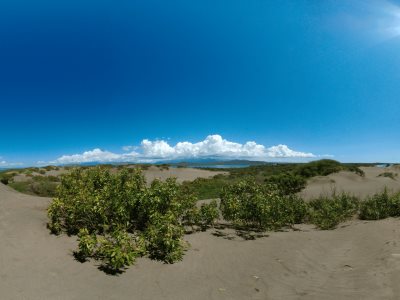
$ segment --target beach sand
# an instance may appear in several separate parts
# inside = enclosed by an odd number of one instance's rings
[[[57,237],[50,234],[46,227],[46,208],[51,200],[20,194],[0,183],[0,299],[183,299],[342,299],[400,299],[400,220],[391,218],[379,221],[350,220],[331,231],[320,231],[309,225],[296,226],[298,230],[285,232],[267,232],[266,236],[246,241],[230,229],[216,229],[184,236],[191,246],[181,262],[170,265],[144,258],[137,259],[136,264],[118,276],[108,275],[98,269],[98,264],[94,261],[80,263],[74,260],[71,252],[76,249],[76,238],[63,235]]]
[[[400,174],[400,169],[397,167],[389,167],[385,168],[375,167],[360,167],[365,172],[365,176],[362,177],[352,172],[344,171],[326,176],[320,176],[311,178],[308,182],[307,187],[299,194],[307,199],[318,197],[320,195],[331,195],[332,191],[341,192],[346,192],[361,198],[373,195],[374,193],[381,192],[386,187],[391,192],[395,192],[400,191],[400,179],[399,175],[394,179],[387,177],[378,176],[385,172],[390,172],[394,174]]]

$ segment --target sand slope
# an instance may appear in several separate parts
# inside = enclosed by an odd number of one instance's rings
[[[152,166],[143,172],[147,182],[150,183],[155,179],[165,180],[170,177],[175,177],[178,182],[188,181],[192,181],[198,178],[210,178],[216,175],[221,174],[228,174],[227,172],[219,171],[212,171],[193,168],[173,168],[171,167],[167,170],[160,170],[158,167]]]
[[[149,184],[155,179],[165,180],[170,177],[175,177],[180,184],[184,181],[192,181],[198,178],[210,178],[216,175],[223,174],[228,174],[228,172],[220,171],[214,171],[192,168],[175,168],[161,169],[156,166],[151,166],[147,169],[142,171],[145,177],[148,184]],[[60,176],[66,174],[71,171],[61,168],[58,170],[52,170],[45,173],[46,176]],[[25,174],[18,174],[13,177],[15,182],[25,182],[33,179]],[[114,173],[118,172],[117,168],[113,168],[110,172]],[[45,176],[34,172],[33,175],[36,176]],[[137,166],[127,166],[130,168],[134,168]]]
[[[334,231],[316,231],[310,226],[302,225],[301,231],[269,233],[268,237],[247,241],[235,235],[233,231],[222,230],[220,236],[213,235],[212,231],[186,236],[191,246],[183,261],[172,265],[168,265],[142,258],[121,276],[110,276],[98,270],[94,262],[82,264],[73,260],[71,254],[76,245],[75,238],[50,236],[45,227],[46,219],[45,208],[50,200],[20,194],[0,184],[0,283],[1,299],[180,299],[371,299],[400,299],[400,219],[390,219],[374,222],[351,221]]]
[[[309,180],[306,188],[300,193],[303,197],[308,199],[316,197],[322,194],[330,195],[334,189],[338,192],[347,192],[359,197],[365,197],[381,191],[386,187],[391,191],[395,192],[400,191],[400,177],[397,176],[395,180],[387,177],[379,177],[378,175],[386,172],[399,173],[400,176],[400,170],[396,167],[381,168],[377,167],[362,167],[361,169],[365,172],[365,176],[363,177],[351,172],[345,172],[345,171],[325,176],[314,177]]]

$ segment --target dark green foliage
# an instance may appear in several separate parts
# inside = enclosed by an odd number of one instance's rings
[[[97,247],[93,256],[97,259],[102,260],[106,267],[114,270],[118,270],[122,268],[133,264],[137,256],[142,253],[143,250],[135,244],[134,240],[126,231],[120,230],[122,231],[116,230],[97,239],[98,243]]]
[[[82,261],[83,261],[90,257],[94,257],[94,258],[102,261],[105,268],[113,272],[115,272],[134,263],[136,257],[142,254],[144,250],[143,245],[140,238],[134,238],[127,232],[123,230],[115,230],[103,236],[97,236],[94,234],[89,234],[88,229],[81,229],[78,235],[79,239],[79,251],[75,252],[75,257]]]
[[[351,172],[353,172],[362,177],[366,176],[365,175],[365,172],[356,165],[352,164],[348,164],[350,165],[344,165],[346,171],[347,170]]]
[[[189,182],[182,183],[189,188],[194,192],[198,199],[209,199],[218,198],[222,188],[231,181],[228,178],[228,176],[222,175],[217,175],[210,179],[204,178],[198,178],[193,181]]]
[[[151,221],[144,233],[146,244],[146,248],[151,258],[164,261],[168,263],[172,263],[182,259],[183,256],[184,246],[182,238],[185,230],[180,226],[172,212],[168,212],[167,214],[156,213],[152,215]]]
[[[357,213],[359,205],[359,202],[357,198],[343,193],[339,195],[333,194],[332,197],[322,197],[312,200],[309,204],[309,216],[310,222],[314,224],[319,228],[324,230],[331,229],[335,228],[339,223],[351,217]]]
[[[85,228],[81,228],[78,234],[79,241],[78,248],[79,249],[75,254],[75,256],[80,259],[79,260],[83,261],[92,256],[93,256],[96,251],[97,245],[97,238],[96,234],[90,234],[88,230]]]
[[[321,159],[323,160],[314,161],[304,164],[300,164],[294,171],[294,173],[303,177],[308,178],[316,176],[326,176],[330,174],[339,172],[340,171],[350,171],[355,173],[361,176],[364,176],[364,172],[355,164],[343,164],[337,161],[328,159]]]
[[[388,191],[385,189],[382,193],[378,193],[370,197],[361,204],[360,211],[360,219],[369,220],[376,220],[383,219],[389,217],[396,217],[400,216],[400,194],[389,195]]]
[[[332,160],[325,159],[302,164],[294,163],[280,163],[251,166],[244,168],[231,168],[222,170],[230,173],[226,175],[221,174],[208,179],[197,179],[191,182],[184,182],[186,186],[191,187],[199,199],[211,199],[219,197],[220,191],[225,185],[238,183],[237,182],[250,179],[260,184],[266,182],[272,182],[278,185],[284,194],[300,192],[305,185],[308,178],[315,176],[324,176],[344,170],[353,172],[364,177],[364,172],[359,168],[362,164],[345,164]],[[221,169],[209,168],[209,170],[217,171],[221,171]]]
[[[168,179],[164,182],[156,180],[148,187],[142,174],[139,169],[125,169],[120,172],[113,174],[107,168],[97,167],[98,168],[76,169],[69,174],[63,176],[55,198],[48,209],[49,222],[48,227],[55,234],[66,232],[70,234],[79,234],[80,244],[79,255],[85,257],[92,257],[102,260],[106,265],[117,269],[133,262],[134,253],[148,253],[150,257],[171,263],[182,258],[184,249],[184,244],[183,240],[184,228],[192,213],[196,211],[195,206],[196,198],[185,188],[176,183],[176,179]],[[137,242],[131,239],[141,236],[141,251],[137,252]],[[96,237],[96,250],[91,252],[94,237]],[[191,220],[200,219],[196,217]]]
[[[13,180],[14,174],[12,173],[0,173],[0,182],[3,184],[7,185],[13,182]]]
[[[294,194],[299,192],[305,188],[307,182],[305,178],[291,173],[283,173],[278,175],[274,175],[266,179],[266,182],[272,183],[276,185],[281,192],[285,195],[287,195]]]
[[[391,196],[391,217],[400,217],[400,192],[397,193],[392,195]]]
[[[167,164],[160,164],[162,165],[157,165],[160,170],[169,170],[169,167],[171,167]]]
[[[53,166],[46,166],[42,168],[46,170],[46,171],[59,170],[59,167]]]
[[[219,213],[217,201],[213,200],[210,203],[206,204],[202,204],[199,211],[198,212],[198,219],[197,223],[204,229],[210,226],[213,226],[215,222],[219,217]]]
[[[3,183],[7,182],[8,185],[14,189],[22,193],[43,197],[52,197],[56,195],[56,190],[58,185],[59,179],[54,176],[37,176],[29,175],[29,179],[25,181],[14,181],[14,176],[16,176],[16,173],[8,173],[0,175],[0,178],[5,175],[7,180]]]
[[[287,208],[289,212],[289,216],[291,217],[290,222],[292,224],[300,224],[308,220],[308,204],[300,197],[296,195],[288,195],[286,198],[289,204]]]
[[[275,185],[271,184],[259,184],[253,181],[244,181],[236,184],[230,185],[224,188],[221,194],[221,211],[224,219],[238,225],[242,225],[255,228],[262,230],[267,229],[278,229],[284,226],[290,226],[304,218],[305,205],[302,199],[296,197],[283,195]]]
[[[106,168],[93,168],[88,170],[77,169],[73,170],[70,174],[63,176],[57,192],[57,197],[53,202],[49,209],[52,210],[53,203],[58,208],[58,203],[62,203],[63,207],[62,214],[58,221],[65,231],[71,234],[77,234],[81,228],[86,228],[91,232],[97,232],[102,233],[104,225],[122,224],[128,229],[131,225],[131,215],[137,202],[141,201],[140,198],[145,196],[146,187],[143,176],[139,173],[130,173],[126,171],[117,175],[113,175]]]
[[[396,178],[398,175],[397,173],[389,172],[384,172],[380,174],[379,173],[378,177],[385,177],[390,178],[394,180],[396,180]]]

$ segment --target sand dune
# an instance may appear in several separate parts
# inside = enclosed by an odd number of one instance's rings
[[[198,178],[210,178],[216,175],[221,174],[228,174],[227,172],[219,171],[221,172],[216,171],[212,171],[192,168],[171,168],[171,167],[167,170],[160,170],[158,167],[152,166],[143,172],[148,183],[152,182],[155,179],[159,179],[164,180],[169,177],[176,177],[178,182],[188,181],[192,181]]]
[[[331,194],[333,190],[340,192],[346,192],[362,198],[381,191],[386,187],[391,191],[394,192],[400,191],[400,176],[395,179],[387,177],[378,176],[385,172],[392,172],[393,174],[400,173],[398,167],[379,168],[381,167],[362,167],[361,169],[365,172],[365,176],[363,177],[351,172],[345,172],[345,171],[325,176],[315,177],[310,179],[306,188],[300,193],[303,197],[308,199],[316,197],[322,194]]]
[[[150,183],[155,179],[165,180],[170,177],[175,177],[180,184],[184,181],[192,181],[198,178],[210,178],[216,175],[221,174],[228,174],[228,172],[220,171],[212,171],[200,169],[192,168],[175,168],[161,169],[155,166],[151,166],[143,172],[147,182]],[[33,172],[33,175],[38,176],[59,176],[68,173],[69,171],[63,168],[58,169],[60,170],[52,170],[48,171],[44,174]],[[14,182],[25,182],[31,180],[31,178],[25,174],[18,174],[13,177]],[[110,171],[116,173],[117,171],[116,167]]]
[[[334,231],[318,231],[307,225],[302,225],[299,231],[269,233],[269,236],[247,241],[237,236],[233,231],[227,230],[204,232],[186,236],[191,245],[182,262],[170,265],[142,258],[122,275],[110,276],[98,270],[95,262],[81,263],[74,260],[71,254],[76,246],[76,238],[64,236],[56,237],[49,234],[46,228],[46,208],[50,200],[20,194],[0,184],[0,283],[1,299],[202,299],[399,299],[400,295],[400,233],[399,220],[394,219],[372,222],[350,221]]]

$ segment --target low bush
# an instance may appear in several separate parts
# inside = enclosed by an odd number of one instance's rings
[[[102,261],[104,268],[112,272],[115,272],[134,263],[136,257],[142,254],[144,250],[143,245],[140,241],[140,238],[134,238],[127,232],[123,230],[115,230],[108,234],[99,237],[94,234],[89,234],[88,229],[81,229],[78,235],[79,239],[79,251],[74,254],[80,260],[84,260],[91,256]]]
[[[389,172],[384,172],[380,174],[376,177],[385,177],[390,178],[394,180],[396,180],[396,178],[398,175],[397,173]]]
[[[290,224],[300,224],[306,222],[308,219],[308,212],[309,206],[301,197],[294,195],[290,195],[286,197],[286,198],[289,204],[287,208],[290,218]]]
[[[10,187],[22,193],[43,197],[54,197],[56,194],[57,187],[59,184],[58,179],[51,178],[55,176],[31,176],[28,180],[24,181],[19,181],[15,182],[11,181],[9,183]]]
[[[294,170],[294,174],[296,174],[302,177],[307,178],[318,176],[325,176],[342,171],[348,171],[356,173],[360,176],[365,176],[364,171],[360,169],[357,165],[353,164],[343,164],[337,161],[329,159],[323,159],[321,160],[313,161],[305,164],[301,164]]]
[[[201,227],[203,230],[210,226],[213,226],[215,222],[219,217],[219,211],[217,202],[213,199],[210,203],[206,204],[202,204],[199,211],[198,212],[198,217],[197,222]]]
[[[1,173],[0,176],[0,181],[2,184],[7,185],[13,182],[13,180],[14,174],[10,173]]]
[[[152,217],[151,221],[144,233],[146,244],[146,249],[152,259],[161,260],[168,263],[172,263],[182,259],[184,248],[184,244],[183,239],[184,229],[177,221],[175,216],[171,213],[163,214],[155,213]]]
[[[309,221],[317,226],[319,229],[326,230],[335,228],[339,223],[355,215],[358,211],[359,205],[359,201],[357,198],[344,193],[339,195],[333,194],[332,197],[321,197],[310,201],[309,206]]]
[[[217,175],[212,178],[198,178],[193,181],[186,181],[182,184],[190,189],[194,192],[198,199],[209,199],[218,198],[220,193],[222,189],[228,182],[227,177],[223,175]]]
[[[115,174],[103,167],[84,169],[76,169],[63,176],[60,185],[57,190],[57,196],[48,208],[49,221],[48,226],[52,233],[58,234],[65,232],[73,235],[78,234],[79,242],[79,255],[83,257],[91,257],[102,260],[106,265],[115,269],[132,264],[135,255],[148,253],[150,257],[172,263],[182,258],[185,246],[183,241],[184,227],[191,221],[202,222],[195,225],[202,225],[212,222],[216,207],[213,203],[196,211],[196,198],[184,187],[178,184],[175,179],[168,179],[164,182],[156,180],[148,187],[143,175],[139,169],[125,169]],[[141,237],[140,242],[141,247],[138,247],[137,237]]]
[[[276,185],[281,192],[285,195],[287,195],[294,194],[299,192],[305,188],[307,182],[305,178],[299,175],[297,175],[290,173],[281,173],[283,174],[273,175],[266,179],[266,182],[272,183]]]
[[[360,211],[360,219],[367,220],[376,220],[383,219],[389,217],[396,217],[400,216],[400,194],[389,195],[388,191],[385,189],[382,193],[378,193],[370,197],[361,204]]]
[[[272,229],[279,229],[285,226],[289,226],[302,220],[305,216],[306,206],[302,199],[292,196],[286,196],[281,193],[277,186],[269,183],[265,184],[259,184],[253,181],[242,181],[236,184],[230,185],[224,188],[221,194],[221,211],[225,220],[230,221],[239,226],[252,227],[259,230]]]

